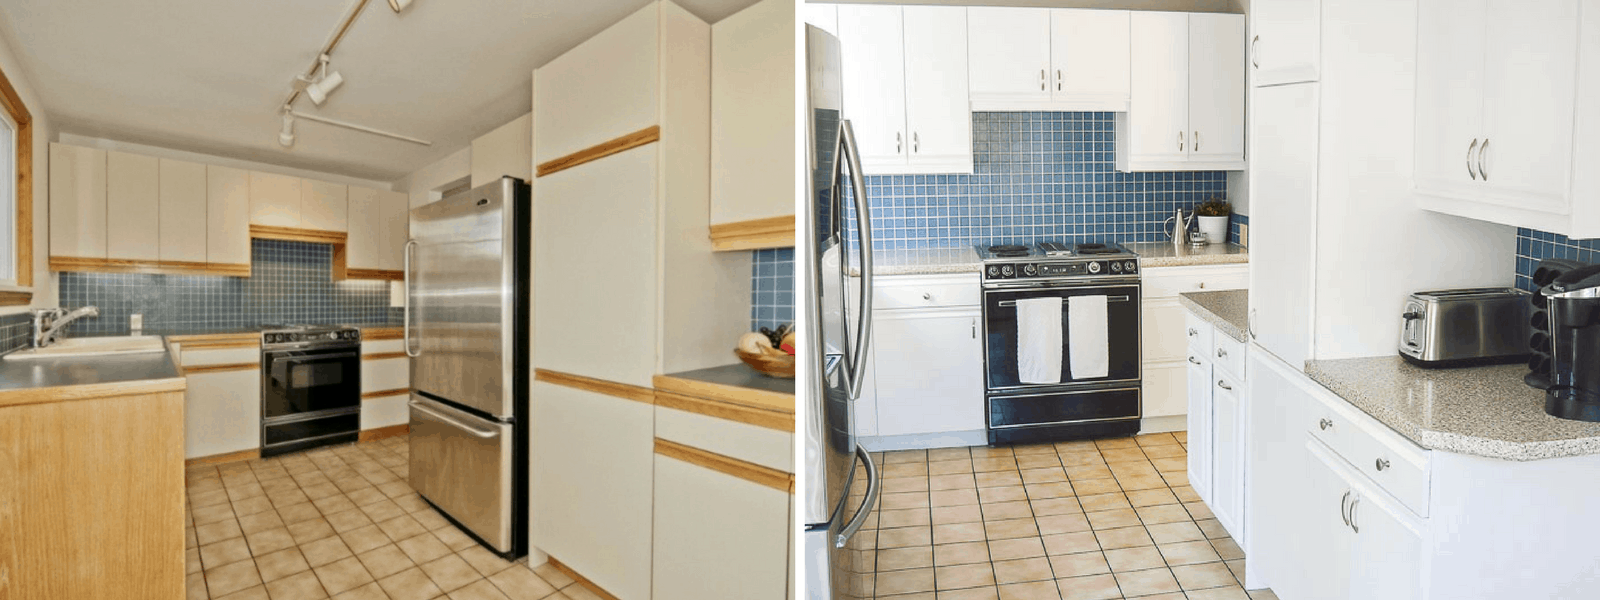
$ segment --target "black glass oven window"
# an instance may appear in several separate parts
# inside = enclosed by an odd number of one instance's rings
[[[336,386],[343,382],[344,376],[344,365],[339,362],[324,362],[320,363],[298,364],[293,366],[290,372],[290,387],[297,389],[304,389],[325,386]]]

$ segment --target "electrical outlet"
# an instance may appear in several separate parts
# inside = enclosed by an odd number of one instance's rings
[[[142,313],[136,313],[131,315],[130,316],[130,329],[137,331],[142,330],[143,318]]]

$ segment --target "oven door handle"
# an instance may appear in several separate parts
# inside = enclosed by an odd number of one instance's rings
[[[850,398],[855,399],[860,397],[865,378],[866,355],[870,342],[872,326],[871,318],[873,294],[873,285],[872,241],[869,205],[864,176],[861,166],[860,153],[849,119],[841,119],[838,140],[839,155],[844,156],[849,166],[861,252],[861,284],[858,321],[858,337],[851,358],[853,362],[849,375]]]
[[[273,363],[279,362],[293,364],[308,362],[318,360],[358,358],[360,353],[354,352],[340,352],[332,353],[291,356],[269,356],[268,360]]]
[[[435,410],[422,403],[413,400],[408,402],[411,408],[431,416],[445,423],[467,432],[475,437],[489,439],[499,436],[500,432],[493,430],[481,430]]]
[[[1107,297],[1107,302],[1127,302],[1131,300],[1130,296],[1126,295],[1119,296],[1113,296]],[[1015,307],[1018,301],[1012,300],[1006,300],[997,302],[997,306],[1002,307]]]

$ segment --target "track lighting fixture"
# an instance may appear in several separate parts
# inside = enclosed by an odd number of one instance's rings
[[[331,59],[327,54],[322,54],[319,60],[321,65],[317,79],[313,80],[302,76],[297,77],[296,86],[303,90],[317,106],[321,106],[326,100],[328,95],[343,83],[342,75],[337,71],[330,71],[328,65]]]
[[[399,13],[406,9],[412,2],[412,0],[389,0],[389,5],[395,13]]]
[[[294,116],[289,106],[284,106],[282,113],[282,127],[279,137],[279,144],[285,147],[291,147],[295,140],[295,135],[293,130],[294,120]]]

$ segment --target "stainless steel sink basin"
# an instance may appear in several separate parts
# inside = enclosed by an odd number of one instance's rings
[[[45,348],[31,349],[18,351],[5,356],[9,360],[27,360],[103,356],[114,356],[145,353],[165,352],[166,348],[160,336],[142,336],[118,336],[71,338],[61,340]]]

